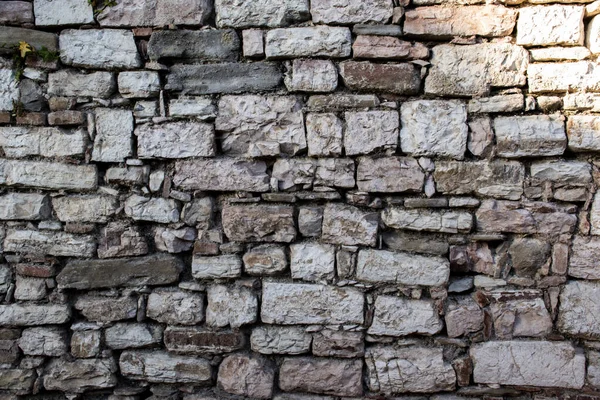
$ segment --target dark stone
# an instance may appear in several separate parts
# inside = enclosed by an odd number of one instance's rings
[[[44,107],[46,101],[45,100],[43,91],[39,84],[32,80],[25,79],[20,82],[20,100],[25,110],[37,112],[41,111]]]
[[[210,331],[202,328],[192,327],[168,327],[164,333],[164,339],[165,345],[168,350],[176,353],[191,354],[204,354],[227,353],[243,348],[246,342],[244,334],[240,332],[226,331]]]
[[[405,95],[413,95],[418,94],[421,84],[420,72],[418,68],[412,64],[407,63],[391,64],[376,64],[368,62],[347,61],[340,64],[340,73],[346,86],[352,90],[364,90],[369,91],[380,90],[386,92]]]
[[[393,231],[389,232],[384,232],[382,236],[384,242],[387,247],[393,250],[428,254],[445,255],[448,253],[449,246],[446,240],[432,235],[424,234],[414,232]]]
[[[153,32],[148,45],[148,55],[151,60],[157,60],[163,58],[171,58],[191,60],[214,61],[237,61],[240,49],[240,42],[239,38],[234,30],[229,29],[227,30],[203,30],[199,31],[179,30],[169,30]]]
[[[362,35],[385,36],[393,36],[398,37],[402,36],[402,30],[401,26],[397,25],[376,25],[362,24],[354,25],[352,32],[356,35]]]
[[[541,268],[550,256],[551,247],[549,243],[538,239],[528,238],[520,238],[513,241],[508,250],[512,263],[512,267],[517,276],[526,277],[534,277],[539,268]]]
[[[58,49],[58,38],[57,34],[40,31],[15,27],[0,26],[0,54],[12,55],[21,40],[29,44],[36,49],[40,49],[45,46],[50,51],[55,53]]]

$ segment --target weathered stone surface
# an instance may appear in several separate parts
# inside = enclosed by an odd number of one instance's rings
[[[475,194],[485,196],[515,200],[519,200],[523,192],[525,169],[521,162],[496,160],[489,162],[470,162],[438,161],[433,175],[436,183],[436,188],[439,192],[452,195]]]
[[[24,41],[34,48],[38,50],[45,47],[50,51],[55,52],[58,50],[57,35],[53,33],[30,29],[15,27],[2,26],[0,30],[0,54],[14,54],[12,49],[17,48],[20,41]]]
[[[259,29],[248,29],[243,31],[242,30],[243,52],[244,57],[252,58],[255,57],[264,57],[264,32]]]
[[[31,392],[37,377],[35,370],[23,369],[4,369],[0,371],[0,389],[14,391],[19,391],[23,393],[27,393]],[[7,400],[15,400],[16,396],[7,395]]]
[[[46,219],[51,213],[50,203],[47,195],[32,193],[8,193],[0,196],[0,220],[39,220]]]
[[[387,23],[392,16],[393,10],[393,3],[389,0],[369,0],[358,2],[341,2],[334,0],[312,0],[310,12],[314,23],[330,24],[349,24],[372,23]]]
[[[448,300],[445,316],[445,320],[448,337],[457,337],[482,330],[484,325],[484,315],[483,311],[475,301],[469,296],[465,296],[461,297],[455,297]]]
[[[388,207],[382,213],[382,221],[386,226],[397,229],[403,229],[419,231],[426,231],[452,233],[466,233],[470,231],[473,225],[473,219],[470,213],[462,211],[455,211],[445,210],[441,211],[425,209],[405,209],[394,207]]]
[[[249,2],[237,0],[217,0],[215,5],[216,11],[216,20],[217,26],[222,27],[247,28],[250,27],[274,27],[285,26],[310,19],[308,0],[285,0],[281,1],[267,0],[260,0]]]
[[[428,48],[420,43],[413,44],[410,42],[404,41],[392,36],[375,36],[375,32],[366,32],[358,36],[352,46],[354,58],[363,59],[381,59],[386,60],[417,59],[428,58],[429,52]],[[373,29],[372,25],[362,25],[365,29],[369,28]],[[353,32],[357,34],[357,27],[355,26]],[[388,25],[383,25],[383,27],[393,27]]]
[[[226,392],[229,393],[253,398],[270,399],[273,393],[273,388],[275,376],[275,370],[272,362],[260,356],[250,356],[239,354],[226,357],[219,366],[217,385]]]
[[[179,221],[180,213],[180,207],[176,200],[160,198],[150,198],[137,195],[133,195],[128,197],[124,204],[125,214],[135,220],[148,221],[162,223],[170,223]]]
[[[98,296],[92,295],[84,295],[78,297],[74,305],[75,309],[79,310],[84,317],[90,321],[109,322],[135,318],[137,313],[137,299],[132,296],[124,296],[120,298]]]
[[[577,152],[596,151],[600,151],[600,118],[592,115],[574,115],[568,117],[567,124],[568,148],[573,151]]]
[[[324,211],[322,207],[300,207],[298,214],[298,229],[301,234],[305,237],[316,237],[321,235],[322,228],[323,214]]]
[[[169,102],[169,115],[173,117],[189,117],[191,116],[196,117],[201,120],[215,119],[217,112],[215,105],[213,105],[212,99],[205,97],[181,97],[177,99],[171,99]]]
[[[120,221],[116,221],[110,223],[101,230],[100,237],[97,250],[99,258],[108,258],[134,256],[144,255],[148,253],[148,245],[146,239],[140,232],[139,228],[135,226],[131,226],[126,222]]]
[[[386,246],[392,250],[406,252],[440,255],[447,255],[449,248],[447,241],[428,234],[421,234],[411,231],[391,231],[389,232],[383,232],[382,239]]]
[[[586,59],[592,54],[588,48],[581,46],[576,46],[572,47],[552,47],[544,48],[530,49],[531,61],[560,61],[567,60],[576,61]]]
[[[367,349],[365,357],[365,361],[367,368],[367,381],[369,390],[387,395],[410,392],[421,393],[430,393],[455,389],[456,375],[451,365],[444,362],[442,348],[430,348],[419,346],[413,346],[398,348],[379,346],[375,346]]]
[[[575,215],[570,213],[568,209],[562,206],[550,203],[536,202],[525,202],[525,203],[506,201],[484,200],[476,213],[477,229],[481,231],[492,232],[535,233],[553,235],[557,235],[563,233],[571,233],[575,226],[577,219]]]
[[[372,335],[403,336],[414,334],[421,334],[432,335],[441,331],[443,327],[443,323],[439,317],[437,309],[434,303],[428,300],[416,300],[397,297],[379,295],[375,301],[373,321],[367,332]]]
[[[195,157],[207,157],[214,156],[216,152],[215,147],[214,129],[213,125],[201,122],[186,121],[184,122],[173,122],[157,125],[146,124],[137,126],[134,133],[137,137],[137,141],[138,145],[137,154],[139,158],[165,158],[169,159]]]
[[[272,205],[240,206],[230,205],[224,207],[222,214],[223,228],[226,235],[231,241],[278,242],[292,242],[296,236],[296,230],[293,216],[294,212],[293,207],[287,206]]]
[[[583,45],[584,39],[584,27],[583,22],[584,10],[584,6],[551,5],[549,6],[541,6],[525,7],[519,11],[519,18],[517,24],[517,44],[525,46],[573,45]]]
[[[294,324],[362,324],[364,319],[363,313],[364,299],[362,293],[354,289],[320,285],[267,282],[263,282],[263,289],[261,311],[261,318],[264,323],[289,325]]]
[[[95,255],[96,249],[96,244],[92,235],[77,235],[63,232],[49,231],[39,231],[31,229],[18,229],[14,230],[9,230],[4,240],[4,251],[35,254],[40,255],[48,255],[72,257],[91,257]]]
[[[275,275],[286,270],[287,266],[287,257],[283,246],[273,245],[261,245],[253,248],[244,254],[243,258],[244,268],[245,272],[251,275],[264,276]]]
[[[212,369],[208,360],[193,356],[188,356],[174,355],[164,351],[147,350],[149,351],[126,351],[121,354],[119,361],[120,370],[123,375],[133,380],[144,380],[149,382],[164,383],[179,383],[210,384],[212,380]]]
[[[92,160],[103,162],[121,162],[133,155],[132,144],[132,135],[134,127],[134,121],[132,113],[127,110],[116,110],[105,108],[95,110],[96,135],[94,141],[94,147],[92,153]]]
[[[580,388],[584,385],[585,373],[585,356],[569,342],[502,341],[504,342],[490,342],[474,344],[469,351],[474,366],[473,377],[475,383],[499,384],[529,386],[573,388]]]
[[[510,94],[506,95],[498,95],[489,97],[485,97],[473,99],[468,102],[468,113],[487,113],[510,112],[514,112],[523,110],[525,101],[522,94]]]
[[[578,61],[580,62],[562,63],[537,63],[529,65],[527,71],[529,90],[532,93],[556,92],[563,93],[568,91],[579,90],[592,92],[596,92],[600,91],[600,69],[594,64],[587,61]]]
[[[488,95],[492,87],[522,86],[526,83],[525,73],[527,69],[529,56],[527,51],[521,47],[505,43],[486,43],[466,46],[443,44],[432,48],[431,68],[425,82],[425,93],[444,96],[476,96]],[[464,68],[464,65],[469,65],[469,68]]]
[[[152,0],[141,2],[134,0],[121,0],[115,4],[105,8],[98,16],[98,21],[101,26],[117,27],[128,26],[138,27],[145,26],[186,25],[204,25],[211,14],[213,10],[213,2],[209,0]]]
[[[148,55],[151,60],[158,60],[164,58],[173,58],[187,60],[210,61],[237,61],[241,45],[240,40],[235,31],[231,29],[224,30],[202,30],[198,31],[184,30],[172,30],[156,31],[152,33],[148,46]]]
[[[352,206],[340,204],[328,203],[324,210],[322,236],[322,241],[330,243],[348,245],[364,245],[373,246],[376,244],[378,225],[378,214],[371,212],[364,212],[358,208]]]
[[[401,107],[401,116],[402,128],[400,132],[400,140],[402,151],[417,156],[439,156],[463,159],[466,147],[468,132],[466,107],[462,102],[456,101],[428,100],[419,100],[403,103]]]
[[[421,80],[419,70],[414,65],[406,63],[392,64],[376,64],[368,62],[346,61],[339,64],[340,74],[344,82],[345,86],[352,90],[367,91],[381,91],[405,95],[411,95],[416,94],[420,91]]]
[[[69,361],[61,359],[52,359],[46,367],[43,379],[44,388],[51,391],[53,390],[74,393],[82,393],[91,390],[111,388],[117,385],[117,378],[115,374],[117,370],[116,364],[112,358],[106,359],[92,359],[88,360],[80,359]]]
[[[99,68],[104,69],[115,68],[130,69],[140,67],[142,63],[135,44],[132,32],[125,30],[65,30],[61,32],[59,39],[60,51],[60,59],[64,64],[79,67]]]
[[[596,317],[600,309],[600,285],[595,282],[580,281],[574,280],[567,283],[563,288],[560,295],[560,304],[557,322],[559,332],[582,338],[596,339],[600,337],[600,326],[597,321]]]
[[[187,251],[192,248],[197,237],[197,233],[195,229],[190,227],[185,227],[178,229],[172,229],[164,227],[156,227],[154,231],[154,240],[157,250],[162,251],[166,251],[170,253],[179,253]]]
[[[364,334],[360,332],[338,331],[326,329],[314,334],[313,343],[313,354],[317,356],[323,356],[347,358],[360,357],[364,356]]]
[[[420,7],[406,12],[403,28],[405,34],[409,35],[440,38],[450,38],[454,36],[469,36],[476,35],[486,37],[508,36],[513,32],[517,17],[517,11],[503,6],[490,4],[482,6],[466,6],[452,7],[442,6]]]
[[[418,163],[416,159],[403,157],[388,157],[376,158],[360,157],[357,170],[357,184],[359,190],[367,192],[418,192],[422,191],[425,175]]]
[[[355,187],[355,181],[354,177],[355,173],[355,165],[354,160],[350,159],[323,158],[317,160],[314,184],[315,187],[324,186],[330,187],[353,188]]]
[[[176,282],[183,267],[181,260],[173,256],[161,253],[143,257],[96,260],[76,260],[68,262],[56,279],[60,288],[91,289],[107,287],[153,285],[164,285]]]
[[[340,156],[342,152],[343,122],[333,113],[311,113],[306,116],[306,138],[308,149],[308,155],[313,157],[316,156]]]
[[[87,74],[81,73],[71,70],[62,70],[48,74],[48,93],[57,96],[86,96],[104,98],[108,98],[116,90],[117,86],[115,78],[113,74],[109,72],[95,72]]]
[[[219,255],[221,256],[208,257],[194,256],[192,263],[192,276],[197,279],[209,279],[234,278],[241,276],[242,265],[242,261],[240,257],[236,255]]]
[[[96,188],[98,176],[96,165],[78,165],[54,163],[38,161],[23,161],[0,159],[0,183],[7,186],[20,186],[38,188],[76,190],[88,190]]]
[[[560,116],[517,116],[515,117],[499,117],[494,119],[494,129],[496,136],[496,144],[497,154],[502,157],[512,158],[530,156],[552,156],[564,154],[567,144],[567,140],[564,125],[564,117]]]
[[[25,355],[52,356],[57,357],[66,353],[68,349],[67,338],[67,333],[65,329],[56,327],[36,327],[24,329],[18,342],[19,346]]]
[[[525,290],[521,291],[494,291],[491,296],[493,301],[489,308],[493,321],[495,334],[497,339],[511,339],[514,337],[544,337],[552,332],[553,325],[552,318],[547,310],[542,297],[542,292],[532,290],[528,291]]]
[[[550,245],[545,241],[533,238],[516,238],[511,244],[508,250],[508,255],[510,256],[514,272],[519,276],[526,276],[533,277],[549,258],[551,249]]]
[[[261,161],[248,161],[239,159],[223,158],[225,159],[180,161],[175,164],[175,175],[173,179],[173,183],[185,190],[233,191],[265,192],[269,190],[269,177],[266,172],[266,164]]]
[[[263,354],[291,354],[293,355],[306,353],[310,351],[312,337],[310,333],[306,333],[304,328],[300,327],[272,326],[260,326],[253,329],[250,339],[252,350]]]
[[[4,151],[5,155],[9,157],[22,157],[29,156],[58,157],[80,156],[85,153],[87,142],[87,133],[83,130],[65,130],[54,127],[0,127],[0,145]]]
[[[385,149],[395,149],[398,141],[399,121],[398,113],[394,111],[368,111],[364,112],[345,112],[346,129],[344,136],[344,146],[346,155],[351,155],[364,154]]]
[[[177,353],[202,355],[211,354],[218,354],[230,352],[243,348],[245,344],[245,337],[242,332],[226,331],[215,331],[209,330],[199,327],[176,327],[170,326],[165,330],[164,335],[165,346],[169,351]]]
[[[336,89],[338,82],[338,76],[337,69],[331,60],[292,60],[292,66],[284,80],[287,89],[292,92],[296,91],[303,92],[331,92]]]
[[[193,95],[201,94],[255,92],[269,91],[278,88],[283,80],[283,75],[277,64],[266,62],[256,62],[252,63],[236,63],[202,64],[187,65],[179,64],[170,67],[165,88],[167,90],[182,92]]]
[[[100,351],[101,341],[101,330],[91,331],[76,331],[72,333],[70,345],[72,355],[78,358],[92,358],[98,355]]]
[[[158,94],[160,90],[160,78],[158,72],[152,71],[125,71],[118,74],[118,88],[121,95],[126,98],[145,98],[152,97]]]
[[[358,252],[356,275],[357,279],[376,283],[383,282],[404,285],[441,286],[447,284],[450,273],[450,266],[447,260],[441,257],[434,257],[380,250],[373,250],[365,249]]]
[[[534,186],[542,186],[550,182],[555,190],[562,188],[566,189],[583,188],[588,186],[592,180],[590,163],[579,161],[560,161],[554,160],[552,161],[541,161],[532,163],[530,168],[531,174],[531,184]],[[557,196],[555,191],[555,198]]]
[[[119,207],[119,203],[118,198],[104,195],[83,195],[81,196],[72,196],[54,197],[52,200],[52,206],[59,220],[65,222],[83,222],[106,223],[111,216],[115,215]]]
[[[41,278],[32,277],[28,277],[17,275],[16,278],[16,288],[14,292],[14,298],[17,300],[41,300],[45,298],[47,294],[47,288],[45,279]]]
[[[321,57],[342,58],[350,56],[352,39],[349,28],[322,26],[320,25],[312,27],[284,28],[269,30],[266,35],[266,44],[265,51],[267,59],[295,58],[304,57]]]
[[[290,246],[290,266],[292,278],[297,279],[301,279],[307,281],[327,281],[333,279],[335,271],[335,249],[333,245],[329,245],[316,243],[298,243]]]
[[[325,112],[323,111],[337,111],[347,109],[356,109],[376,107],[380,104],[379,99],[374,95],[367,95],[369,94],[360,95],[340,93],[328,95],[314,95],[309,97],[306,107],[308,110]]]
[[[595,387],[600,387],[600,352],[596,351],[589,351],[587,356],[588,360],[587,381],[590,384]]]
[[[573,240],[569,260],[568,274],[576,278],[597,280],[600,279],[600,269],[597,263],[600,242],[600,238],[594,237],[575,236]],[[594,233],[594,225],[597,229],[597,221],[592,220],[592,233]]]
[[[104,330],[104,342],[109,348],[116,349],[123,349],[147,347],[162,342],[163,332],[163,328],[159,325],[136,323],[118,323]]]
[[[58,3],[48,0],[34,0],[35,20],[35,25],[40,26],[71,25],[78,24],[87,24],[94,23],[94,11],[91,4],[84,0],[65,0]]]
[[[18,101],[20,97],[20,92],[18,83],[15,78],[15,74],[14,70],[6,68],[0,68],[0,110],[7,111],[12,111],[14,107],[14,103]]]
[[[301,357],[299,358],[285,358],[279,370],[279,387],[286,392],[293,391],[319,393],[343,396],[361,396],[363,392],[362,383],[362,360],[349,360],[318,358]]]
[[[263,156],[284,154],[293,155],[307,148],[304,127],[303,115],[300,109],[301,105],[295,96],[270,96],[246,95],[244,96],[223,96],[218,103],[219,113],[215,122],[215,129],[222,134],[221,144],[222,150],[225,154],[252,156]],[[261,143],[273,145],[274,149],[262,151],[260,145]]]
[[[206,325],[214,327],[223,327],[230,326],[237,329],[241,326],[255,322],[257,318],[258,308],[258,302],[255,294],[249,289],[242,287],[229,287],[222,285],[210,286],[207,291],[208,305],[206,311]]]
[[[168,288],[156,288],[148,297],[146,314],[150,318],[162,323],[173,325],[194,325],[200,323],[204,318],[204,296],[198,293],[183,291],[178,289]]]
[[[24,1],[3,1],[0,5],[0,24],[13,24],[17,25],[27,23],[33,23],[33,8],[31,3]]]
[[[315,170],[315,164],[313,159],[293,159],[278,159],[273,166],[272,174],[272,179],[277,180],[277,185],[279,190],[311,189],[314,180]]]

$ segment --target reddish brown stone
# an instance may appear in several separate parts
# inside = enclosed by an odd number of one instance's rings
[[[229,393],[255,398],[268,399],[272,397],[275,371],[271,362],[265,358],[258,356],[233,355],[224,359],[219,368],[218,377],[218,385],[225,391]]]
[[[465,358],[460,358],[453,361],[452,364],[456,373],[457,380],[458,386],[468,386],[470,383],[470,379],[472,371],[472,363],[469,357]]]
[[[383,36],[359,35],[353,45],[353,58],[378,59],[420,59],[427,58],[429,54],[428,48],[424,45],[420,43],[411,44],[410,42],[403,41],[398,38],[389,36]]]
[[[76,104],[76,99],[67,97],[51,97],[48,101],[49,107],[51,111],[59,111],[72,109]]]
[[[42,126],[46,124],[46,113],[39,113],[33,112],[31,113],[27,113],[16,117],[16,121],[18,125],[29,125]]]
[[[83,234],[93,232],[95,229],[95,224],[91,223],[81,223],[67,222],[65,226],[65,230],[66,232]]]
[[[392,93],[407,95],[411,95],[418,94],[421,84],[420,72],[418,68],[411,64],[406,63],[398,64],[375,64],[368,62],[347,61],[340,64],[340,73],[346,86],[350,89],[355,90],[364,90],[368,91],[379,90]]]
[[[0,123],[5,124],[5,123],[7,124],[11,122],[11,114],[8,112],[0,112]]]
[[[69,110],[59,111],[53,112],[48,114],[48,119],[49,125],[80,125],[84,123],[86,119],[84,113],[79,111]]]
[[[193,253],[197,255],[219,255],[219,244],[217,243],[205,241],[196,241],[193,249]]]
[[[41,278],[48,278],[56,276],[56,269],[54,265],[42,264],[17,264],[16,269],[17,274],[24,276],[36,277]]]
[[[139,37],[150,37],[152,33],[153,29],[150,27],[140,27],[138,28],[133,28],[133,32],[134,36]]]

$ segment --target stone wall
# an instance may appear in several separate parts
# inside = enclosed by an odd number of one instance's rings
[[[302,400],[428,398],[439,400],[555,399],[600,400],[600,196],[595,196],[600,167],[600,1],[504,0],[489,5],[480,0],[214,0],[2,0],[0,8],[0,399],[197,400],[252,398]]]

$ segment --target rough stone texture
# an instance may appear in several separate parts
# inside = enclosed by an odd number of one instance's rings
[[[412,334],[423,334],[432,335],[439,332],[443,327],[443,323],[440,319],[436,308],[433,302],[425,300],[415,300],[398,297],[379,295],[375,301],[373,321],[367,332],[372,335],[400,336],[404,336]]]
[[[301,57],[324,57],[341,58],[348,57],[351,52],[351,33],[348,28],[320,26],[313,27],[291,28],[283,28],[271,30],[266,33],[265,51],[267,59],[275,59]]]
[[[572,336],[584,338],[597,339],[600,335],[600,327],[597,323],[595,318],[600,308],[600,304],[598,301],[598,294],[600,291],[600,287],[596,282],[578,281],[570,281],[564,287],[560,295],[560,306],[558,315],[557,324],[559,331]]]
[[[482,330],[484,325],[484,313],[476,302],[471,297],[466,296],[460,297],[452,298],[448,303],[445,315],[445,321],[447,332],[449,337],[457,337]]]
[[[378,213],[364,212],[357,208],[352,206],[336,204],[329,204],[325,207],[323,219],[322,240],[329,243],[347,245],[361,245],[375,246],[378,227]]]
[[[24,1],[3,1],[0,5],[0,23],[5,24],[12,24],[33,23],[33,8],[31,3]]]
[[[327,245],[315,243],[298,243],[290,246],[290,266],[292,278],[297,279],[301,279],[307,281],[326,281],[330,280],[334,277],[335,263],[335,249],[333,245]]]
[[[141,61],[131,32],[124,30],[66,30],[61,32],[59,39],[60,53],[60,59],[64,64],[79,67],[83,67],[105,69],[115,68],[128,69],[136,68],[141,66]]]
[[[148,297],[146,314],[150,318],[162,323],[174,325],[192,325],[200,323],[204,318],[204,296],[196,293],[183,291],[178,289],[160,288],[156,288]]]
[[[148,245],[146,240],[141,234],[137,227],[133,227],[124,222],[112,222],[102,229],[97,251],[99,258],[123,257],[144,255],[148,253]]]
[[[80,190],[91,190],[96,188],[98,176],[96,166],[90,165],[73,165],[54,163],[39,161],[23,161],[0,159],[0,183],[9,186],[14,186],[53,189]]]
[[[524,107],[524,99],[522,94],[511,94],[507,95],[500,95],[469,100],[468,105],[468,109],[469,113],[485,113],[514,112],[522,110]]]
[[[215,152],[214,129],[212,125],[200,122],[171,122],[159,125],[153,125],[147,124],[136,127],[134,134],[137,136],[137,154],[139,158],[174,158],[207,157],[214,156]]]
[[[567,124],[568,148],[576,152],[596,151],[600,151],[600,145],[598,145],[598,139],[600,135],[600,118],[590,115],[576,115],[568,117]]]
[[[109,72],[95,72],[87,74],[69,70],[62,70],[48,74],[48,93],[57,96],[88,96],[104,98],[108,98],[116,90],[117,86],[115,78],[113,74]]]
[[[231,326],[231,328],[238,328],[243,325],[255,322],[257,318],[258,308],[258,300],[253,292],[246,288],[229,287],[220,285],[210,286],[207,291],[208,305],[206,311],[206,325],[214,327],[220,327]]]
[[[209,384],[212,379],[212,370],[209,361],[201,358],[190,356],[173,355],[167,352],[161,351],[126,351],[121,354],[119,361],[119,367],[123,375],[133,380],[145,380],[150,382],[163,383],[178,383]]]
[[[364,351],[363,332],[336,331],[327,329],[314,334],[313,347],[313,354],[317,356],[325,356],[347,358],[360,357],[364,356]]]
[[[296,230],[293,215],[293,208],[286,206],[265,205],[259,206],[235,206],[233,205],[224,207],[222,215],[224,232],[230,240],[240,241],[273,242],[292,242],[296,236]]]
[[[175,164],[175,175],[172,182],[183,189],[192,190],[240,191],[264,192],[268,190],[269,184],[269,177],[266,173],[266,164],[261,161],[248,161],[240,159],[230,159],[226,159],[182,161]]]
[[[452,233],[465,233],[471,231],[473,224],[473,219],[471,214],[467,212],[455,211],[438,211],[423,209],[404,209],[391,207],[393,208],[386,208],[382,213],[382,221],[386,226],[397,229],[405,229],[419,231],[426,231]]]
[[[429,54],[428,48],[420,43],[414,44],[410,42],[404,41],[392,36],[379,36],[374,32],[366,32],[357,37],[353,44],[353,54],[354,58],[369,59],[387,59],[391,60],[402,59],[420,59],[427,58]],[[357,33],[356,26],[352,32]],[[371,25],[361,25],[367,28]]]
[[[0,144],[6,156],[18,158],[29,156],[58,157],[79,157],[85,153],[87,142],[87,135],[85,131],[80,129],[76,130],[65,130],[53,127],[32,127],[28,128],[24,127],[2,127],[0,130]]]
[[[585,373],[585,356],[569,342],[545,342],[508,341],[504,342],[491,342],[475,344],[470,348],[470,355],[473,361],[473,378],[476,383],[541,386],[543,387],[580,388],[584,385]]]
[[[161,342],[163,335],[163,328],[159,325],[154,325],[138,323],[118,323],[104,330],[104,341],[109,348],[116,349],[123,349],[147,347]]]
[[[562,63],[537,63],[529,65],[527,72],[529,88],[530,92],[534,93],[557,92],[563,93],[570,90],[578,90],[594,92],[600,91],[600,69],[596,68],[594,64],[586,61],[578,61],[580,62]]]
[[[58,357],[66,353],[68,348],[67,341],[67,333],[65,329],[54,327],[36,327],[24,329],[18,342],[18,344],[25,355],[50,356]]]
[[[292,92],[296,91],[303,92],[331,92],[336,89],[338,82],[338,75],[337,70],[333,62],[326,60],[293,60],[291,69],[286,76],[285,81],[286,88]]]
[[[266,0],[261,0],[250,2],[238,0],[217,0],[215,4],[216,14],[216,22],[219,27],[232,27],[237,28],[260,27],[274,27],[285,26],[309,19],[309,5],[307,0],[286,0],[282,1]]]
[[[345,112],[346,129],[343,142],[346,155],[350,155],[365,154],[380,150],[391,149],[395,149],[398,141],[399,123],[399,117],[397,112],[389,111],[370,111],[366,112]]]
[[[494,129],[496,136],[497,148],[497,154],[503,157],[512,158],[528,156],[550,156],[561,155],[565,151],[567,144],[567,140],[564,125],[564,117],[546,116],[525,116],[521,117],[499,117],[494,119]]]
[[[157,60],[165,58],[173,58],[186,60],[209,61],[236,61],[240,46],[240,40],[235,31],[230,29],[225,30],[205,30],[201,31],[179,30],[169,30],[153,32],[148,45],[148,55],[151,60]]]
[[[257,356],[252,357],[241,355],[234,355],[226,357],[219,367],[218,378],[217,382],[218,386],[228,393],[257,398],[268,399],[272,397],[275,376],[275,372],[271,362],[264,358]]]
[[[287,267],[287,257],[283,246],[273,245],[259,245],[246,252],[243,257],[244,271],[250,275],[261,276],[275,275],[284,271]]]
[[[152,97],[158,94],[160,90],[160,78],[158,72],[148,71],[125,71],[118,74],[118,85],[119,91],[124,98],[145,98]]]
[[[164,340],[166,348],[172,352],[186,354],[194,354],[199,355],[229,353],[243,348],[246,342],[245,337],[242,333],[231,331],[221,331],[215,332],[211,330],[195,327],[174,327],[170,326],[164,332]]]
[[[16,82],[14,71],[10,69],[6,68],[0,68],[0,110],[5,111],[12,111],[14,106],[14,102],[18,101],[20,94],[19,86],[17,80]]]
[[[197,279],[209,279],[234,278],[241,276],[242,265],[242,261],[238,255],[222,255],[221,256],[207,257],[194,257],[192,263],[192,276]]]
[[[378,64],[367,62],[346,61],[339,64],[340,74],[346,87],[352,90],[367,91],[381,91],[404,95],[413,95],[418,93],[421,85],[421,78],[418,70],[414,65],[405,63],[393,64]]]
[[[541,296],[542,292],[538,292],[533,291],[510,291],[502,292],[498,291],[492,294],[494,301],[490,307],[495,333],[497,339],[511,339],[514,337],[544,337],[552,332],[552,319],[547,309]]]
[[[74,308],[80,311],[82,315],[91,321],[105,322],[109,322],[130,319],[135,317],[138,309],[137,304],[137,300],[134,296],[128,297],[117,298],[88,295],[77,297]]]
[[[272,326],[262,326],[252,330],[250,339],[252,350],[264,354],[289,354],[293,355],[298,354],[309,353],[311,346],[312,336],[304,331],[304,328],[298,327]]]
[[[311,113],[306,116],[306,138],[309,156],[339,156],[342,152],[343,124],[341,120],[333,113]]]
[[[67,0],[57,3],[50,0],[34,0],[35,24],[39,26],[71,25],[74,24],[87,24],[94,23],[94,15],[92,5],[86,1],[80,0]]]
[[[111,388],[117,385],[117,381],[116,374],[117,368],[116,364],[112,358],[106,359],[95,359],[87,360],[81,359],[70,361],[59,359],[52,359],[46,367],[43,382],[44,387],[48,390],[54,390],[75,393],[82,393],[89,390]]]
[[[118,199],[110,196],[88,195],[82,196],[71,196],[57,197],[52,199],[52,206],[59,220],[65,222],[85,222],[106,223],[111,216],[115,215],[119,206]]]
[[[536,6],[524,8],[519,11],[519,18],[517,24],[517,44],[525,46],[575,45],[583,45],[584,39],[584,26],[583,22],[584,6],[549,5],[551,6]]]
[[[372,23],[386,23],[391,19],[393,11],[393,3],[389,0],[369,0],[358,2],[342,2],[335,0],[312,0],[310,10],[313,22],[325,24],[349,24]]]
[[[423,187],[425,176],[416,159],[399,157],[389,157],[375,158],[361,157],[359,161],[357,169],[357,185],[359,190],[370,192],[420,192]]]
[[[48,197],[42,194],[30,193],[7,193],[7,194],[0,196],[0,220],[40,220],[45,219],[51,214],[50,203]]]
[[[40,255],[46,254],[48,255],[72,257],[92,257],[96,251],[96,244],[92,235],[79,235],[62,232],[46,231],[39,231],[31,229],[17,229],[8,231],[4,240],[4,250],[11,252],[19,252]]]
[[[98,21],[101,26],[113,27],[132,26],[161,26],[173,24],[176,25],[201,25],[206,23],[213,10],[213,2],[209,0],[153,0],[141,2],[134,0],[122,0],[113,5],[106,7],[98,17]]]

